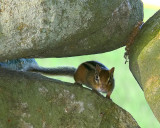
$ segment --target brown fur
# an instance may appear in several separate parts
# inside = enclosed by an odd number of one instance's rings
[[[101,66],[97,64],[93,69],[93,65],[89,64],[88,65],[86,61],[85,63],[82,63],[77,69],[74,75],[75,82],[81,84],[83,84],[89,87],[98,92],[102,92],[107,93],[107,98],[111,99],[110,98],[110,96],[114,88],[114,77],[113,79],[114,68],[113,68],[110,70],[109,70],[106,68],[107,69],[101,68]],[[98,84],[95,80],[95,75],[97,74],[99,78],[99,81]],[[110,79],[110,83],[109,81]],[[86,65],[88,66],[85,66]],[[91,67],[88,67],[89,66]]]
[[[107,93],[107,98],[111,99],[110,98],[110,96],[114,88],[114,77],[113,79],[114,68],[113,68],[110,70],[109,70],[102,64],[96,61],[88,61],[83,63],[76,69],[72,67],[66,67],[50,68],[36,67],[32,67],[27,71],[38,72],[49,75],[57,75],[74,76],[75,83],[82,84],[83,84],[89,87],[94,91],[97,93],[102,92]]]

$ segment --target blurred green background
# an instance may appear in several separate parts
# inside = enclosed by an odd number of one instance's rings
[[[62,58],[58,58],[40,59],[36,59],[39,65],[42,66],[46,67],[67,66],[72,66],[76,67],[80,64],[85,61],[92,60],[96,60],[102,63],[108,67],[108,68],[115,67],[115,76],[114,74],[115,80],[115,88],[111,96],[111,97],[113,101],[124,109],[128,111],[133,116],[140,126],[142,128],[160,128],[160,124],[159,123],[153,114],[145,99],[143,92],[134,78],[129,69],[129,63],[125,64],[124,53],[124,47],[113,51],[101,54],[90,55],[74,57]],[[148,6],[144,6],[144,21],[145,21],[157,11],[159,9],[152,6],[146,5]],[[72,78],[64,77],[54,77],[54,78],[69,82],[74,82]]]

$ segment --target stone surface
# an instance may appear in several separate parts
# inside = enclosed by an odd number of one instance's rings
[[[140,128],[136,122],[130,114],[118,106],[113,102],[103,97],[99,96],[90,90],[81,87],[70,83],[66,83],[52,79],[47,78],[43,76],[33,73],[18,71],[8,70],[1,68],[0,71],[0,110],[1,114],[0,119],[0,127],[5,128],[67,128],[80,128],[84,127],[95,128],[99,127],[116,128]]]
[[[24,58],[47,57],[60,57],[100,53],[113,50],[118,48],[124,45],[127,37],[133,28],[136,23],[143,20],[143,5],[141,0],[66,0],[31,0],[27,1],[21,0],[7,0],[3,1],[0,1],[0,62],[9,59]]]
[[[160,121],[160,9],[156,14],[149,19],[143,26],[132,47],[130,48],[131,52],[129,58],[130,62],[129,60],[130,69],[137,81],[141,87],[144,91],[145,97],[154,114],[159,121]]]

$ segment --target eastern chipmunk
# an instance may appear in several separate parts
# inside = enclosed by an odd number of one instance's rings
[[[97,93],[97,91],[99,95],[99,92],[107,93],[106,97],[109,99],[110,99],[110,96],[114,88],[114,79],[113,75],[114,71],[114,67],[109,70],[109,69],[99,62],[95,61],[88,61],[79,65],[79,66],[77,69],[68,67],[52,68],[33,67],[30,69],[29,70],[29,71],[38,72],[45,74],[52,75],[66,75],[74,77],[75,83],[82,84],[86,85],[87,86]]]

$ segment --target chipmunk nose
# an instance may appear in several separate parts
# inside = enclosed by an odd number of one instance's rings
[[[105,90],[103,89],[107,86],[104,84],[103,83],[100,87],[101,90]]]

